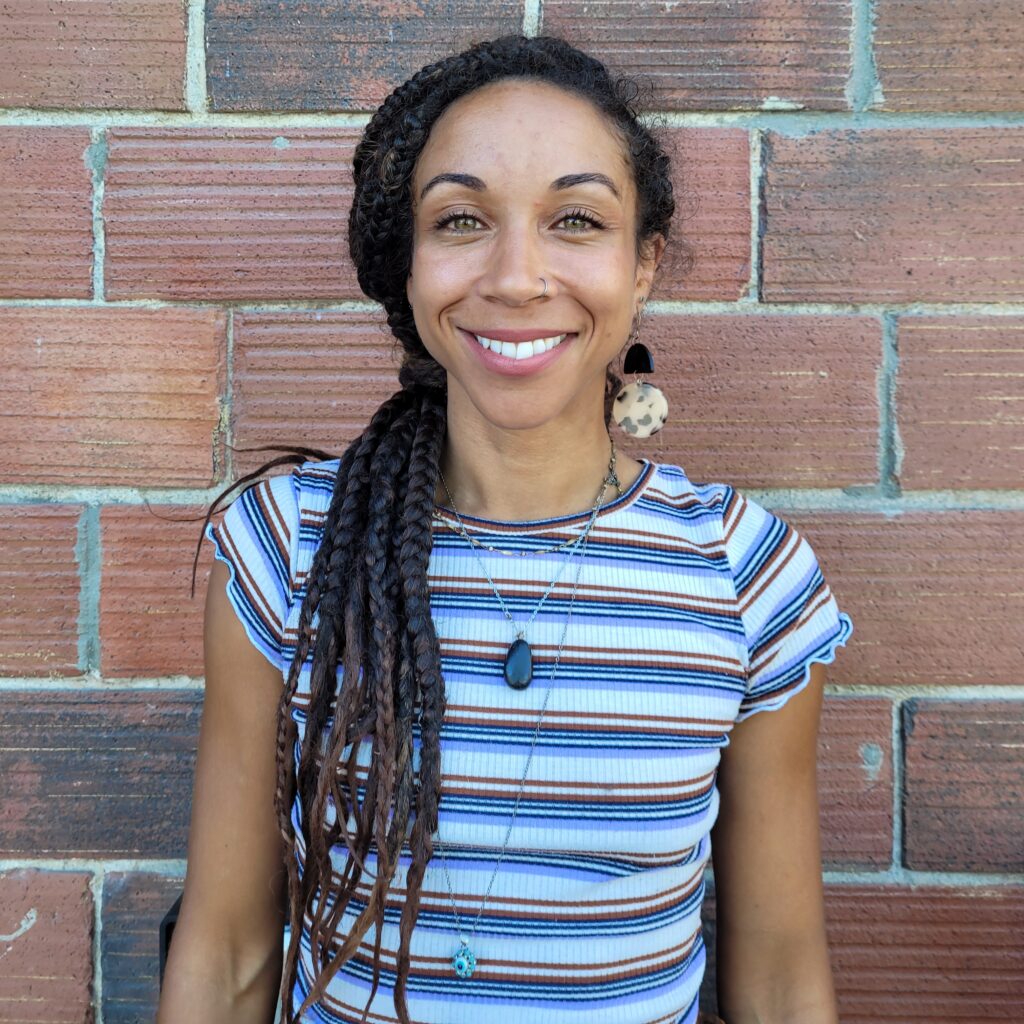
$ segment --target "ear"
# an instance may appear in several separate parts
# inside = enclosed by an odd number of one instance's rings
[[[635,285],[635,297],[638,301],[644,299],[648,296],[652,286],[654,275],[663,257],[666,246],[666,239],[659,233],[642,243],[641,248],[642,252],[637,262]]]

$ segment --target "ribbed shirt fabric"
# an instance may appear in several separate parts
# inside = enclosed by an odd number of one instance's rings
[[[811,662],[830,663],[853,632],[851,618],[839,610],[808,541],[787,522],[725,483],[693,483],[680,466],[644,460],[641,474],[623,495],[601,507],[590,535],[566,638],[508,847],[471,942],[479,963],[471,979],[456,978],[449,961],[460,942],[437,845],[424,880],[422,906],[412,940],[408,1004],[412,1020],[421,1024],[522,1024],[694,1024],[705,960],[700,917],[712,827],[719,807],[715,770],[735,724],[760,711],[778,709],[807,685]],[[438,826],[464,931],[473,926],[505,837],[566,617],[580,553],[574,555],[526,631],[534,656],[534,680],[526,690],[514,691],[503,680],[504,655],[515,636],[481,568],[481,557],[514,619],[524,627],[568,552],[562,551],[512,557],[470,546],[454,527],[436,521],[429,570],[432,615],[440,642],[448,709],[441,735],[442,784]],[[228,595],[253,644],[287,677],[296,644],[298,615],[339,467],[337,461],[308,463],[248,486],[206,532],[231,570]],[[507,551],[534,551],[579,534],[590,513],[508,523],[462,515],[474,537]],[[340,971],[303,1021],[358,1022],[369,997],[375,932],[371,927],[356,957]],[[366,1020],[396,1022],[392,996],[401,894],[410,857],[405,852],[393,884],[382,937],[382,979]],[[308,705],[311,653],[303,667],[293,712],[302,739]],[[292,996],[295,1010],[312,984],[308,931],[304,928],[300,975]],[[291,812],[304,862],[298,801]],[[348,854],[340,844],[332,854],[338,870]]]

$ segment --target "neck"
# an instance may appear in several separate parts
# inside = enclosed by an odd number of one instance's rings
[[[591,510],[610,467],[611,442],[601,408],[599,416],[571,429],[564,424],[548,423],[533,428],[503,429],[480,419],[460,416],[450,403],[447,434],[440,465],[448,491],[439,479],[434,500],[448,508],[454,503],[458,513],[500,521],[518,521],[559,517]],[[642,470],[642,464],[623,453],[616,440],[616,471],[623,492],[628,489]],[[620,495],[613,484],[607,486],[600,502],[606,505]]]

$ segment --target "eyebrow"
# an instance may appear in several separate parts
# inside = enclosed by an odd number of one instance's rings
[[[553,181],[550,187],[552,191],[561,191],[582,183],[595,183],[608,187],[614,195],[621,200],[621,196],[614,182],[607,175],[597,172],[581,172],[561,176]],[[478,192],[486,191],[487,186],[483,180],[471,174],[456,172],[445,172],[432,177],[422,189],[420,195],[421,200],[432,187],[445,183],[459,184]]]

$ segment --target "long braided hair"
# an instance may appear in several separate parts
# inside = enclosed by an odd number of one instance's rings
[[[637,196],[637,251],[657,233],[666,238],[675,206],[667,154],[637,113],[641,86],[629,77],[613,78],[603,64],[557,37],[516,35],[490,40],[426,66],[393,91],[374,114],[353,154],[355,189],[348,225],[349,248],[363,292],[384,307],[389,327],[404,349],[398,391],[385,401],[340,458],[334,488],[299,614],[297,645],[278,711],[276,812],[287,855],[290,936],[280,988],[284,1024],[291,1024],[324,994],[331,979],[356,952],[371,925],[376,925],[372,988],[363,1019],[379,986],[381,937],[387,894],[406,843],[410,860],[401,907],[394,999],[398,1019],[409,1024],[407,1001],[411,935],[418,915],[424,872],[432,857],[440,788],[440,732],[446,705],[439,644],[431,617],[427,574],[438,467],[446,431],[447,376],[419,339],[406,291],[413,243],[412,177],[432,125],[453,101],[489,83],[510,77],[548,82],[590,100],[620,136],[633,173]],[[316,448],[265,446],[251,449],[287,452],[237,481],[211,504],[206,519],[230,491],[280,464],[338,458]],[[314,983],[294,1016],[291,1005],[305,917],[309,917]],[[296,724],[290,711],[302,668],[312,648],[308,717],[295,771]],[[367,897],[356,896],[370,854],[376,855],[376,872]],[[301,874],[291,810],[298,795],[304,863]],[[609,365],[606,382],[605,423],[621,381]],[[332,872],[331,849],[342,842],[348,854],[336,886]],[[357,778],[357,752],[364,740],[372,745],[365,780]],[[413,726],[418,713],[421,747],[418,773],[413,768]],[[345,937],[336,932],[348,906],[357,919]]]

